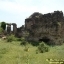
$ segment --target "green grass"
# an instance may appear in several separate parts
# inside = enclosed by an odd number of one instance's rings
[[[60,46],[58,46],[50,47],[50,48],[49,52],[41,53],[36,54],[36,50],[38,48],[35,46],[33,46],[29,44],[27,46],[29,47],[29,51],[25,51],[24,52],[25,46],[20,45],[21,42],[19,41],[7,42],[4,40],[0,39],[0,64],[48,64],[50,63],[46,61],[47,57],[49,59],[57,59],[61,60],[59,59],[64,59],[64,44]]]

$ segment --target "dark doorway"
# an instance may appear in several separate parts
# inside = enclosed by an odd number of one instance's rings
[[[51,40],[49,38],[45,37],[42,38],[38,40],[40,41],[49,42]]]
[[[44,37],[38,40],[41,42],[42,42],[42,41],[46,43],[48,45],[55,45],[55,42],[54,41],[47,37]]]
[[[49,44],[50,40],[49,38],[45,37],[42,38],[38,40],[41,42],[42,41],[46,43],[47,44]]]

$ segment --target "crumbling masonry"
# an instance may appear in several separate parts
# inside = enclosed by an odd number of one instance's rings
[[[44,14],[44,15],[40,13],[37,12],[32,14],[29,18],[25,19],[25,28],[29,33],[29,35],[27,39],[31,41],[43,41],[49,44],[60,44],[64,42],[63,38],[64,40],[64,21],[63,12],[61,11],[55,11],[52,13]]]
[[[7,27],[7,33],[10,34],[11,32],[11,24],[13,27],[13,34],[15,35],[17,31],[17,25],[14,23],[6,23]]]
[[[12,33],[16,36],[21,38],[22,37],[26,35],[27,32],[28,34],[28,36],[26,38],[27,40],[32,41],[38,41],[36,42],[41,41],[43,41],[47,43],[48,44],[62,44],[64,41],[64,19],[63,12],[61,11],[54,11],[53,13],[43,14],[42,14],[38,12],[33,13],[30,17],[25,19],[25,27],[24,25],[19,28],[16,27],[18,26],[14,23],[10,23],[12,24],[8,23],[6,24],[7,26],[7,33],[10,34],[11,32],[11,24],[13,26],[13,30]]]

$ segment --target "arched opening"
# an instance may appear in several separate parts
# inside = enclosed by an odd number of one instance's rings
[[[13,25],[11,25],[11,31],[13,31]]]
[[[53,45],[54,43],[54,41],[47,37],[43,37],[39,39],[40,43],[42,41],[49,45]]]
[[[7,32],[7,26],[6,24],[6,29],[5,29]]]
[[[38,40],[40,41],[49,42],[51,40],[49,38],[45,37],[42,38]]]

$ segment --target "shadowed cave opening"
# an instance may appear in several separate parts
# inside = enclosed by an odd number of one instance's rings
[[[40,38],[39,41],[42,42],[42,41],[49,45],[51,40],[47,37],[42,37],[44,38]]]

